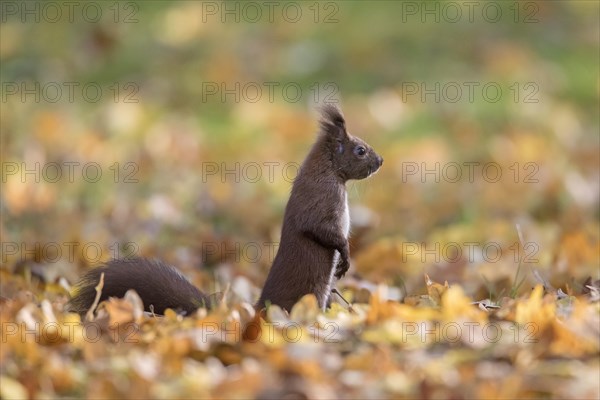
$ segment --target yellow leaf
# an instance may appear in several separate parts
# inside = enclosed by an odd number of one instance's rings
[[[548,302],[544,303],[543,298],[543,286],[538,284],[531,293],[529,299],[523,300],[517,303],[515,315],[515,322],[522,325],[530,323],[535,324],[537,335],[541,334],[545,327],[553,321],[555,317],[555,302]]]
[[[7,399],[24,399],[29,397],[26,388],[18,381],[13,379],[6,376],[0,376],[0,394],[2,398]]]
[[[425,280],[427,288],[428,294],[433,301],[438,305],[441,303],[441,297],[449,287],[447,280],[444,285],[438,284],[440,283],[433,282],[427,274],[425,274]]]
[[[472,299],[468,298],[461,287],[457,285],[453,285],[444,292],[441,301],[441,309],[444,320],[449,321],[467,320],[480,322],[482,323],[487,321],[487,313],[472,304]]]
[[[313,321],[316,317],[320,310],[318,305],[317,300],[314,294],[309,294],[302,297],[293,307],[290,314],[290,319],[293,321]]]

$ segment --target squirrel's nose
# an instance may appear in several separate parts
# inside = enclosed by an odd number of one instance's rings
[[[380,155],[379,157],[378,155],[377,160],[380,168],[382,165],[384,160],[383,159]]]

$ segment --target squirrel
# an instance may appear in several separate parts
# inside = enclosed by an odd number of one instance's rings
[[[345,184],[347,180],[367,178],[378,170],[383,163],[383,159],[367,144],[347,131],[344,117],[337,106],[329,104],[321,108],[320,131],[318,137],[300,168],[294,181],[290,197],[286,207],[282,229],[280,245],[256,306],[259,310],[268,305],[277,305],[289,312],[294,304],[303,296],[311,293],[315,295],[321,310],[329,305],[334,278],[341,279],[349,269],[349,244],[350,218]],[[138,258],[113,260],[84,274],[75,287],[75,293],[68,305],[68,309],[83,315],[93,305],[96,295],[95,287],[104,273],[104,284],[101,291],[100,301],[113,297],[123,297],[128,289],[134,289],[142,299],[146,311],[163,314],[167,307],[188,315],[201,307],[210,307],[211,297],[195,287],[175,268],[162,262]]]
[[[295,180],[285,212],[279,248],[257,304],[260,309],[269,303],[277,305],[288,311],[305,294],[312,293],[316,296],[319,307],[325,310],[331,294],[333,278],[342,278],[349,269],[349,240],[350,220],[345,182],[351,179],[365,179],[381,167],[383,160],[370,146],[360,139],[349,134],[346,128],[345,120],[339,108],[333,105],[327,105],[322,108],[319,136],[303,163]]]

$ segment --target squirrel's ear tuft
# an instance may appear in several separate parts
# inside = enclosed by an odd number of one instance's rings
[[[324,133],[338,135],[341,133],[345,134],[346,130],[345,121],[342,113],[340,109],[337,105],[333,104],[326,104],[320,107],[321,116],[320,123],[321,128]]]

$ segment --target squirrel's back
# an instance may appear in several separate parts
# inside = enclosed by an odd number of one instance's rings
[[[175,268],[160,261],[137,258],[113,260],[99,267],[94,268],[85,273],[75,287],[75,293],[68,305],[69,310],[81,314],[85,314],[93,304],[96,296],[96,287],[100,280],[101,275],[104,274],[104,283],[101,291],[100,302],[111,297],[123,297],[128,290],[134,289],[143,301],[145,311],[161,314],[168,308],[188,314],[201,307],[209,307],[209,297],[194,286]]]

